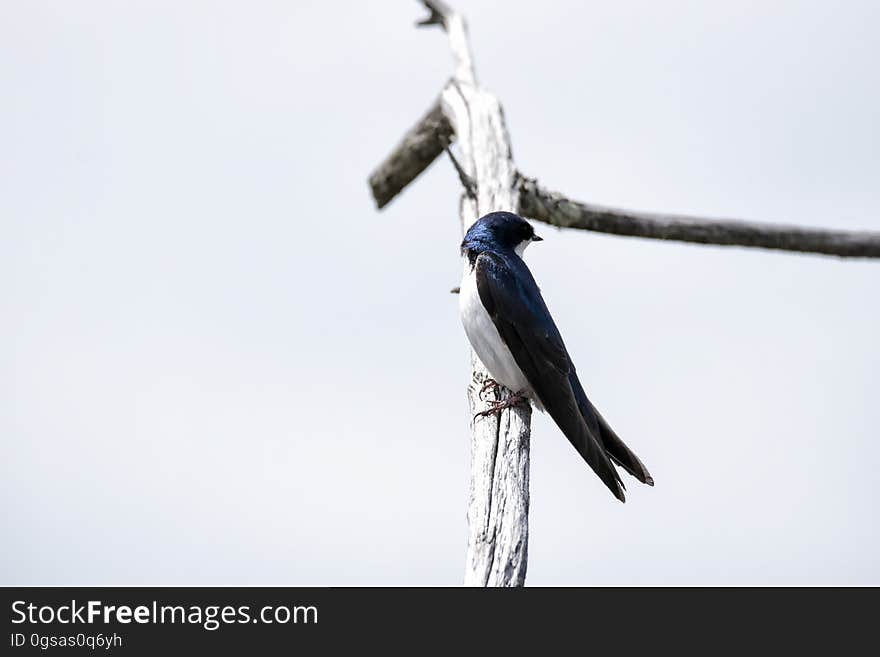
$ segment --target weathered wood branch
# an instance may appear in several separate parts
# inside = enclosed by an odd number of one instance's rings
[[[880,258],[880,232],[852,231],[839,231],[782,225],[633,211],[573,201],[560,194],[542,189],[535,180],[521,178],[519,182],[521,212],[524,216],[560,227],[575,228],[619,235],[717,245],[742,246],[849,257]]]
[[[866,231],[843,231],[787,225],[628,210],[575,201],[557,192],[548,191],[532,179],[520,175],[517,179],[521,215],[556,226],[618,235],[704,244],[760,248],[858,258],[880,258],[880,232]],[[453,133],[451,126],[438,105],[434,114],[430,112],[408,134],[418,135],[417,139],[404,140],[369,179],[378,207],[383,207],[441,153]]]
[[[468,543],[464,584],[479,586],[522,586],[526,577],[528,539],[530,407],[515,407],[487,417],[475,417],[472,423],[471,486],[468,505]],[[452,159],[466,192],[461,198],[460,217],[463,232],[482,215],[495,210],[517,211],[520,197],[508,135],[499,101],[477,85],[465,20],[442,2],[422,0],[432,14],[422,23],[441,25],[447,33],[455,64],[454,76],[441,95],[441,109],[457,139],[461,157]],[[467,394],[471,416],[489,408],[489,401],[503,399],[512,394],[503,388],[484,396],[480,392],[489,374],[473,352],[471,356],[472,374]],[[444,134],[436,142],[446,147]]]
[[[439,97],[422,118],[406,133],[401,141],[369,177],[369,183],[377,208],[381,209],[427,168],[454,139],[454,133],[451,125],[443,112]]]

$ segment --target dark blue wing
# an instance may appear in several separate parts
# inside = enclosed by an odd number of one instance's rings
[[[480,298],[498,331],[541,403],[579,453],[617,498],[624,502],[623,486],[619,476],[605,451],[600,437],[594,433],[586,423],[570,381],[570,376],[576,378],[572,364],[558,330],[549,312],[531,273],[520,258],[499,253],[487,251],[480,254],[475,261],[477,287]]]

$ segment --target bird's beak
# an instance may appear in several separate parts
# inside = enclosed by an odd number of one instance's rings
[[[535,235],[532,237],[532,241],[535,242],[539,241],[543,241],[543,238],[539,236]]]

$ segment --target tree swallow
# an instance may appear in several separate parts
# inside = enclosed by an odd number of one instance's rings
[[[502,384],[514,393],[508,400],[493,403],[491,409],[483,414],[494,413],[527,399],[540,410],[546,410],[581,456],[621,502],[625,501],[623,484],[613,463],[623,468],[641,482],[653,486],[653,479],[638,457],[622,442],[586,396],[560,334],[546,306],[536,282],[522,258],[525,248],[532,242],[541,241],[530,224],[517,215],[506,212],[493,212],[482,217],[468,230],[461,245],[461,253],[466,259],[460,293],[460,314],[469,342],[493,379],[488,385]]]

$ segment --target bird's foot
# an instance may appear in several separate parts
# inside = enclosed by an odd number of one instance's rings
[[[480,400],[486,401],[485,394],[490,391],[496,391],[501,386],[494,379],[488,378],[484,380],[478,394]]]
[[[499,401],[489,401],[490,407],[486,410],[479,412],[474,415],[474,420],[479,417],[487,417],[493,414],[499,413],[504,410],[523,403],[529,404],[528,399],[525,395],[525,391],[521,391],[515,393],[506,399]]]

